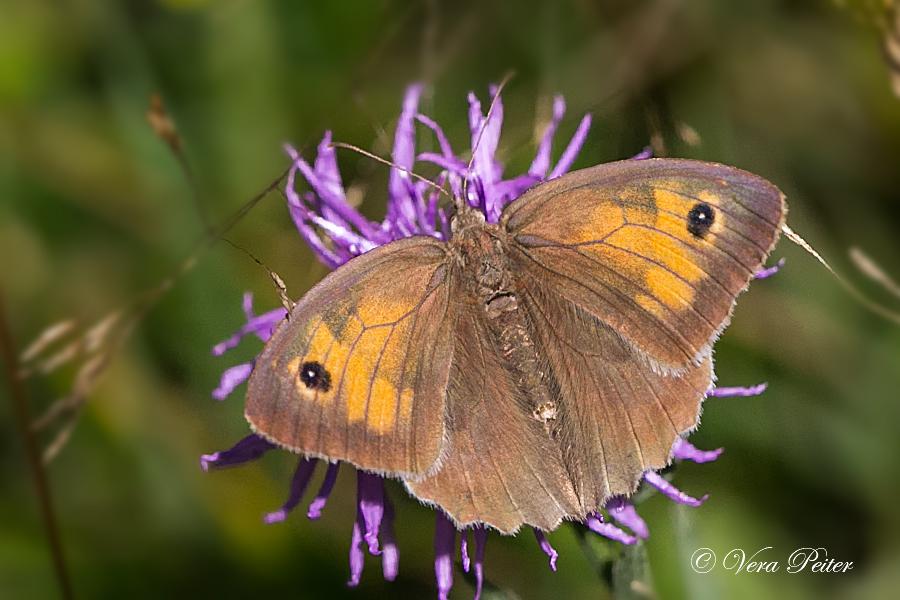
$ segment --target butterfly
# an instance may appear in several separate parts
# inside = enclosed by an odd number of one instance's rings
[[[712,346],[728,322],[736,300],[774,247],[787,212],[783,193],[762,178],[729,166],[688,160],[652,159],[615,162],[571,173],[534,187],[506,206],[497,223],[486,222],[483,213],[460,201],[451,223],[452,235],[447,242],[430,236],[409,237],[380,246],[337,268],[299,300],[268,341],[249,380],[245,414],[255,432],[281,447],[401,480],[411,495],[446,512],[459,528],[480,523],[510,534],[526,524],[549,532],[564,519],[583,520],[614,496],[633,494],[644,472],[669,465],[674,442],[697,426],[702,403],[713,383]]]

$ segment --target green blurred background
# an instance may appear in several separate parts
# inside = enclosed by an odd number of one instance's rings
[[[557,92],[569,103],[553,155],[557,157],[586,111],[595,119],[576,168],[634,155],[652,141],[660,154],[719,161],[753,171],[776,183],[790,199],[789,224],[871,297],[899,309],[900,301],[860,274],[847,257],[855,245],[900,279],[900,100],[893,94],[883,48],[888,9],[882,1],[839,3],[823,0],[469,1],[130,0],[121,2],[5,0],[0,5],[0,278],[12,334],[21,350],[51,324],[71,317],[87,328],[163,281],[194,251],[204,229],[197,202],[212,224],[222,223],[287,169],[282,143],[290,140],[310,159],[326,128],[336,138],[387,157],[405,85],[418,80],[431,85],[420,108],[441,123],[458,152],[468,144],[466,93],[473,89],[485,101],[489,85],[516,71],[504,94],[505,118],[500,154],[514,174],[527,168]],[[69,440],[49,466],[50,485],[78,598],[434,597],[432,513],[389,485],[397,504],[401,570],[397,582],[384,583],[378,559],[369,558],[359,589],[345,587],[355,494],[353,476],[345,470],[321,521],[308,522],[302,508],[285,523],[264,527],[260,515],[282,504],[296,459],[279,452],[244,468],[203,474],[198,456],[228,447],[247,433],[239,392],[220,404],[209,396],[224,368],[250,359],[262,345],[253,338],[222,358],[209,351],[242,325],[241,294],[254,290],[260,310],[280,304],[266,272],[241,251],[219,242],[150,311],[106,367]],[[698,510],[677,506],[656,494],[640,507],[652,531],[646,546],[658,598],[890,598],[900,585],[900,328],[860,307],[810,255],[783,239],[772,257],[788,259],[779,276],[753,284],[715,350],[720,385],[771,384],[761,398],[710,399],[693,442],[703,448],[727,448],[715,464],[680,466],[673,481],[686,493],[711,496]],[[4,385],[0,409],[0,598],[52,598],[58,596],[23,448]],[[571,527],[564,526],[549,538],[560,553],[559,570],[552,573],[530,534],[488,541],[486,576],[513,598],[608,598]],[[283,277],[295,298],[326,273],[297,236],[280,197],[272,193],[226,235]],[[363,213],[380,220],[386,196],[387,168],[348,151],[338,151],[344,182],[361,193]],[[721,559],[735,547],[751,554],[770,545],[762,558],[781,562],[779,573],[691,572],[690,555],[709,546]],[[175,157],[144,120],[153,92],[159,92],[180,132],[198,196]],[[27,380],[31,410],[36,416],[72,389],[79,362]],[[787,556],[800,547],[822,547],[834,559],[855,563],[847,574],[786,573]],[[451,598],[471,598],[472,588],[458,575]],[[39,434],[45,446],[67,422],[63,418]]]

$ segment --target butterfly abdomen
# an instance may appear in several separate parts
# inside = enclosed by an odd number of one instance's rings
[[[557,417],[558,403],[556,395],[551,392],[547,378],[548,370],[535,343],[534,332],[519,306],[517,278],[514,268],[507,255],[507,247],[495,226],[485,225],[470,228],[458,234],[454,246],[457,252],[461,280],[465,282],[469,303],[475,305],[485,316],[491,344],[502,362],[505,374],[518,392],[509,402],[518,405],[522,412],[542,425],[546,434],[555,438],[554,421]]]

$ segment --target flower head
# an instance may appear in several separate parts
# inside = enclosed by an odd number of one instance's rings
[[[330,131],[319,145],[316,161],[311,165],[290,146],[285,147],[293,162],[286,188],[290,214],[299,232],[321,262],[333,269],[380,245],[412,235],[427,235],[447,241],[450,236],[449,216],[438,204],[438,188],[448,183],[453,194],[484,213],[487,222],[497,222],[504,206],[535,185],[557,177],[569,170],[583,144],[592,120],[586,115],[555,165],[551,165],[551,147],[556,130],[566,111],[563,97],[555,97],[552,119],[538,145],[536,155],[527,173],[505,179],[502,165],[496,160],[504,109],[496,87],[490,89],[492,108],[485,112],[475,94],[469,94],[470,162],[455,154],[438,123],[417,111],[422,87],[416,84],[407,90],[395,135],[385,220],[380,223],[370,222],[348,203],[337,164]],[[381,476],[357,470],[357,516],[353,525],[350,553],[350,586],[359,583],[366,549],[371,556],[381,556],[384,577],[391,581],[398,573],[399,550],[393,535],[394,509],[384,490]],[[584,524],[593,531],[624,544],[633,544],[650,533],[629,499],[618,495],[607,502],[603,511],[588,516]],[[446,598],[452,584],[457,531],[452,521],[438,509],[435,527],[435,569],[439,598]],[[246,294],[243,307],[248,323],[235,334],[212,350],[216,356],[237,345],[242,338],[252,333],[265,342],[286,313],[284,308],[254,315],[251,294]],[[201,457],[203,469],[236,465],[257,459],[275,446],[261,437],[251,434],[226,451]],[[282,522],[301,502],[320,459],[302,457],[298,465],[283,507],[263,516],[266,523]],[[487,528],[475,526],[472,532],[475,545],[474,565],[468,554],[469,530],[461,531],[459,544],[464,570],[474,567],[477,584],[476,598],[480,597]],[[644,472],[643,480],[676,502],[698,507],[706,498],[696,499],[682,492],[655,471]],[[319,518],[334,485],[340,463],[327,463],[325,480],[306,512],[309,519]],[[226,369],[213,396],[221,401],[249,376],[254,365],[249,363]],[[674,458],[703,462],[715,460],[723,450],[701,451],[680,437],[672,449]],[[440,152],[415,153],[416,121],[435,134]],[[417,161],[432,163],[443,169],[433,185],[410,176]],[[558,556],[541,530],[533,530],[540,548],[548,555],[550,567],[555,570]],[[752,395],[761,393],[765,385],[752,388],[719,388],[708,395]],[[295,185],[298,172],[308,183],[312,191],[296,192]],[[771,269],[760,273],[760,277],[772,274]],[[634,158],[648,158],[648,151]]]

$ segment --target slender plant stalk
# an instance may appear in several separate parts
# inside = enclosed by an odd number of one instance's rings
[[[74,598],[73,590],[66,565],[47,480],[34,431],[31,426],[31,417],[15,349],[6,318],[2,291],[0,291],[0,351],[8,379],[11,400],[18,423],[18,427],[22,434],[29,468],[35,485],[41,517],[50,550],[56,577],[60,588],[61,596],[64,600],[70,600]]]

